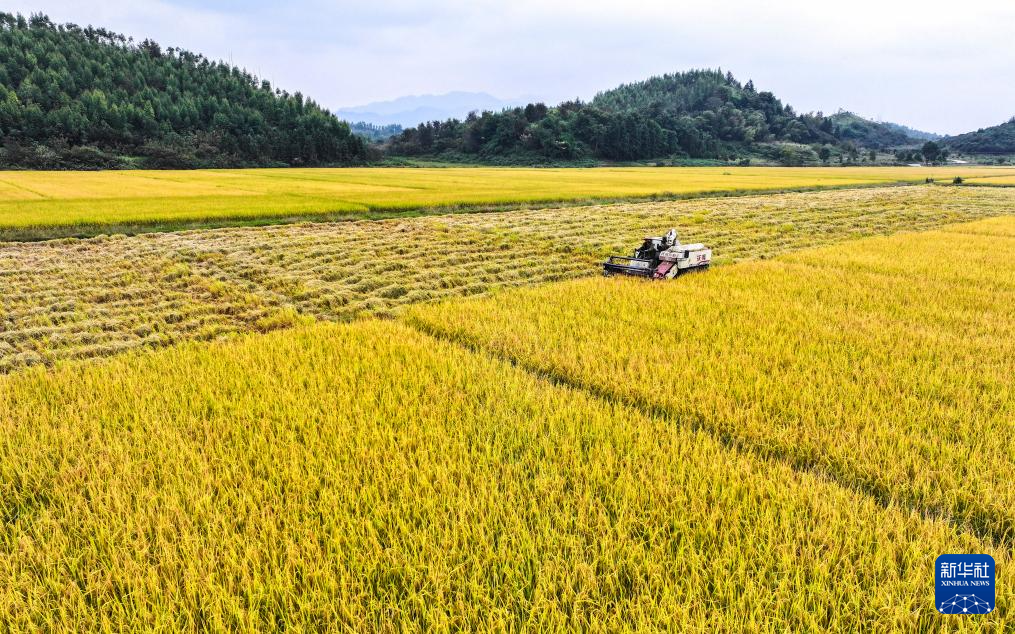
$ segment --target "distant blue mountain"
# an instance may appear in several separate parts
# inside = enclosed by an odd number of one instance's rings
[[[489,110],[498,112],[506,108],[526,105],[529,101],[524,98],[510,99],[501,99],[486,93],[456,91],[440,95],[405,96],[389,101],[376,102],[354,107],[341,108],[335,111],[335,115],[342,119],[352,122],[363,122],[380,126],[396,124],[405,127],[413,127],[423,122],[453,118],[463,119],[471,111]]]

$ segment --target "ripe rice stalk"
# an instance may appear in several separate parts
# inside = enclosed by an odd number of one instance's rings
[[[397,323],[367,320],[353,324],[303,326],[271,334],[122,355],[106,363],[31,369],[0,379],[0,621],[13,630],[170,629],[176,631],[293,629],[367,631],[521,630],[852,631],[935,630],[954,624],[934,611],[932,589],[933,559],[942,552],[988,552],[998,561],[998,610],[967,624],[970,629],[1010,629],[1011,563],[1009,552],[944,522],[883,505],[817,476],[725,447],[708,433],[536,378],[515,366],[423,335]]]
[[[821,474],[887,503],[943,519],[1008,547],[1015,543],[1015,461],[1009,441],[1015,408],[1015,218],[1009,216],[927,232],[870,239],[737,265],[660,284],[627,279],[584,279],[563,284],[499,293],[489,298],[413,307],[405,315],[411,324],[445,338],[483,349],[564,382],[651,412],[680,418],[688,428],[701,428],[753,454]]]

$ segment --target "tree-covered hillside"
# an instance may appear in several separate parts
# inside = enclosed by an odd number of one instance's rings
[[[833,130],[836,137],[843,141],[850,141],[861,147],[878,149],[914,145],[920,142],[920,138],[908,134],[902,127],[873,121],[847,111],[840,111],[830,117],[833,123]]]
[[[138,43],[100,28],[57,25],[41,14],[25,17],[0,12],[0,166],[49,168],[141,166],[168,167],[347,164],[364,160],[364,140],[351,134],[348,125],[300,94],[287,94],[239,69],[184,50],[165,48],[149,40]]]
[[[1015,154],[1015,117],[1005,123],[995,126],[960,135],[945,138],[942,143],[953,150],[968,154]]]
[[[470,115],[464,121],[454,120],[428,123],[406,130],[389,145],[388,152],[397,155],[459,155],[487,161],[512,157],[535,160],[579,160],[583,159],[632,160],[671,157],[730,159],[746,156],[766,143],[762,153],[774,153],[772,158],[791,163],[799,161],[800,145],[814,146],[806,151],[812,161],[827,160],[827,146],[842,146],[838,155],[857,156],[856,145],[876,149],[915,142],[906,135],[856,117],[877,129],[877,139],[867,134],[848,135],[849,129],[837,128],[834,118],[816,114],[799,114],[769,92],[757,90],[750,80],[745,85],[721,70],[696,70],[655,77],[601,93],[589,102],[571,101],[550,109],[541,103],[502,111]],[[770,145],[780,143],[786,146],[775,150]]]
[[[756,90],[752,81],[742,85],[729,73],[724,74],[718,70],[697,70],[654,77],[644,81],[623,85],[597,95],[590,105],[607,113],[636,114],[647,117],[664,128],[676,132],[680,146],[689,152],[706,152],[719,144],[771,141],[789,141],[799,143],[833,141],[830,124],[821,115],[797,115],[790,106],[785,105],[770,92]]]

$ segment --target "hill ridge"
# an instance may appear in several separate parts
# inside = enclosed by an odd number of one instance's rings
[[[105,29],[53,23],[46,15],[0,14],[0,166],[41,168],[176,167],[213,167],[342,164],[361,163],[365,157],[364,141],[350,133],[349,126],[300,93],[287,93],[237,67],[178,48],[166,47],[146,38],[142,43]]]

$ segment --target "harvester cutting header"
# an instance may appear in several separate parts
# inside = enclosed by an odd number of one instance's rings
[[[712,252],[701,243],[683,244],[678,241],[676,230],[672,229],[663,237],[646,237],[642,246],[634,251],[633,257],[619,256],[611,256],[604,264],[604,275],[622,274],[661,279],[671,279],[682,273],[707,269],[710,265]]]

